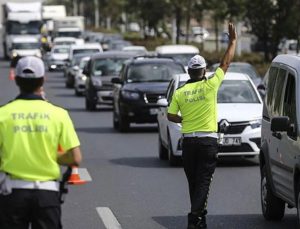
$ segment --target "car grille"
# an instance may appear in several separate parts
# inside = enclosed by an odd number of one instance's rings
[[[250,145],[246,143],[243,143],[239,146],[219,146],[219,152],[225,153],[228,152],[252,152],[253,150]]]
[[[153,94],[147,93],[145,94],[144,95],[144,99],[146,103],[155,104],[157,103],[158,99],[163,98],[163,95],[161,94]]]
[[[250,138],[250,141],[254,142],[257,146],[259,149],[261,145],[261,138]]]
[[[228,127],[227,132],[226,130],[225,134],[239,134],[243,132],[245,128],[249,125],[249,122],[233,122],[228,124],[231,124]]]

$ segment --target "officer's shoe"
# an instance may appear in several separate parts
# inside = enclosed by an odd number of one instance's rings
[[[207,227],[206,221],[206,217],[204,216],[198,218],[198,223],[197,221],[195,229],[206,229]]]
[[[194,214],[189,214],[188,219],[189,219],[188,221],[188,225],[187,229],[206,229],[207,227],[206,221],[206,217],[205,215],[200,217],[198,216],[192,215]]]

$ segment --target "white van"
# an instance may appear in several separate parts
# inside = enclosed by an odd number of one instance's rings
[[[156,55],[160,57],[170,57],[181,63],[187,68],[188,60],[189,62],[190,58],[197,54],[199,54],[199,50],[197,47],[190,45],[161,45],[163,46],[158,46],[155,51]]]
[[[70,47],[69,60],[72,60],[74,55],[81,54],[88,54],[92,55],[96,53],[100,53],[104,51],[99,43],[84,43],[86,44],[76,45],[71,45]]]
[[[36,37],[22,36],[18,36],[13,39],[12,44],[11,55],[11,59],[12,59],[18,56],[22,57],[25,56],[36,56],[40,58],[42,57],[41,48],[41,44],[37,38]]]
[[[298,215],[298,223],[300,223],[300,142],[300,56],[288,54],[286,55],[278,55],[272,62],[265,76],[266,93],[264,98],[260,158],[261,182],[261,198],[262,212],[266,220],[280,220],[283,218],[286,206],[290,207],[296,207]]]

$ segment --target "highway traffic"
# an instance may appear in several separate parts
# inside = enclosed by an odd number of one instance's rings
[[[168,162],[158,160],[158,143],[157,128],[155,124],[135,125],[126,133],[120,133],[112,128],[112,107],[99,106],[96,111],[90,112],[85,110],[84,97],[75,96],[74,90],[65,88],[65,79],[61,72],[48,72],[45,87],[46,97],[52,102],[67,109],[73,120],[81,142],[84,160],[81,167],[86,168],[93,181],[81,186],[71,186],[63,207],[63,222],[64,228],[80,229],[84,228],[97,229],[113,228],[136,229],[140,228],[155,229],[165,228],[174,229],[184,228],[186,224],[186,215],[189,209],[187,185],[182,166],[170,167]],[[256,229],[296,228],[297,218],[295,209],[287,209],[286,214],[282,222],[271,222],[265,221],[261,213],[260,198],[260,179],[258,163],[258,159],[235,159],[227,158],[219,161],[214,178],[210,195],[208,208],[209,212],[208,221],[210,228],[247,229]],[[9,66],[9,61],[0,61],[1,72],[0,85],[0,103],[4,104],[15,98],[18,92],[14,82],[8,78]]]

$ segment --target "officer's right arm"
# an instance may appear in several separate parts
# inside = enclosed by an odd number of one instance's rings
[[[234,56],[236,45],[237,36],[235,28],[233,24],[231,23],[230,22],[228,26],[229,36],[229,40],[228,47],[220,63],[220,69],[221,67],[224,73],[225,74]]]
[[[77,146],[58,156],[58,162],[60,165],[71,166],[73,165],[78,167],[82,160],[82,157],[81,152],[79,146]]]

